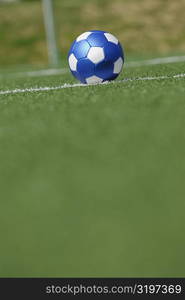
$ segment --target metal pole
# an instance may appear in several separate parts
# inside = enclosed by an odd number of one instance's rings
[[[47,42],[48,52],[48,56],[50,64],[54,66],[58,66],[59,62],[59,58],[58,53],[56,38],[54,22],[53,5],[52,0],[42,0],[43,5],[44,21],[46,33]]]

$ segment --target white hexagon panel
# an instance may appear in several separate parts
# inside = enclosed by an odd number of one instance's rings
[[[69,57],[69,65],[72,71],[76,71],[77,69],[77,62],[78,62],[75,56],[73,55],[75,54],[71,54]]]
[[[77,37],[76,41],[78,42],[84,40],[88,38],[88,36],[92,33],[90,32],[86,32]]]
[[[104,82],[103,81],[103,79],[99,77],[95,76],[92,76],[86,79],[87,84],[96,84]]]
[[[119,41],[118,40],[115,36],[109,33],[104,33],[105,36],[108,41],[113,43],[117,45],[118,45]]]
[[[91,47],[88,53],[87,58],[92,61],[92,62],[96,64],[102,61],[103,59],[104,61],[105,56],[103,48],[99,47]]]
[[[121,72],[123,65],[123,59],[120,57],[114,64],[114,68],[113,73],[115,74],[119,74]]]

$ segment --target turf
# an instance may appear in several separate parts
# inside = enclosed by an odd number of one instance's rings
[[[184,200],[185,190],[184,180],[185,172],[185,162],[184,158],[185,148],[185,79],[168,79],[163,80],[123,82],[105,86],[94,86],[53,91],[0,96],[0,238],[0,276],[68,277],[97,276],[113,277],[156,276],[174,277],[185,276],[185,263],[184,259],[185,245],[184,233],[185,227],[184,218],[185,204]],[[41,86],[52,86],[75,82],[69,73],[61,76],[38,78],[0,79],[0,90]],[[184,74],[185,64],[176,64],[126,69],[121,78]]]

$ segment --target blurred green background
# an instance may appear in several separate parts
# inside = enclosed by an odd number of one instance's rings
[[[126,52],[128,56],[141,57],[171,54],[179,54],[185,52],[185,40],[184,36],[185,30],[184,14],[185,8],[185,0],[180,0],[176,1],[172,0],[107,0],[53,0],[57,33],[57,37],[60,53],[64,59],[72,41],[80,34],[85,31],[93,29],[107,30],[118,36],[118,37],[125,47]],[[5,66],[15,64],[47,64],[47,55],[45,34],[43,22],[41,0],[23,0],[9,4],[4,4],[0,1],[0,39],[1,43],[0,52],[0,66]]]

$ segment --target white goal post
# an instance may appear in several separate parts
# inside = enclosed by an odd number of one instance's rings
[[[53,0],[42,0],[43,11],[44,17],[44,21],[46,33],[47,42],[48,54],[49,61],[50,65],[54,66],[58,66],[59,64],[59,59],[57,43],[56,38],[56,34],[54,22],[53,4]]]
[[[54,0],[40,0],[41,2],[43,13],[44,23],[46,35],[47,48],[48,52],[48,58],[50,66],[56,67],[59,66],[59,54],[57,44],[56,34],[54,18],[53,1]],[[0,4],[6,4],[16,2],[21,2],[21,0],[0,0]]]

